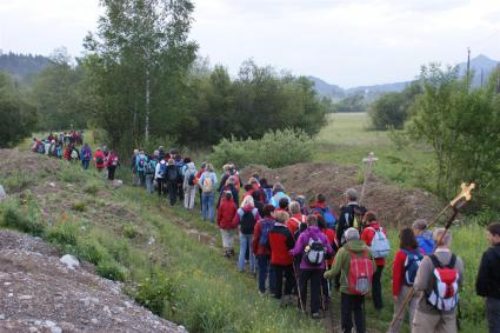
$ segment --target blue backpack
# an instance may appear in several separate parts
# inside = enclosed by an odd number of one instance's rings
[[[416,236],[416,239],[419,247],[423,252],[424,254],[429,255],[427,254],[432,254],[434,250],[435,244],[434,240],[431,238],[426,237],[423,235],[418,235],[420,236]]]
[[[405,250],[407,249],[402,249],[407,255],[404,265],[404,283],[408,286],[413,286],[416,275],[420,264],[423,258],[423,256],[418,249],[413,251]]]
[[[160,178],[165,178],[167,169],[167,164],[165,163],[161,164],[160,165],[160,170],[159,175],[160,173]]]
[[[336,225],[336,218],[328,207],[322,208],[317,207],[312,210],[319,213],[320,213],[324,220],[327,228],[331,229],[335,229]]]
[[[261,221],[261,232],[259,240],[259,245],[267,247],[269,246],[268,237],[270,230],[273,228],[274,224],[274,220],[268,219],[266,218]]]
[[[264,203],[268,204],[270,203],[273,196],[272,188],[264,188],[261,190],[263,190],[266,196],[266,202]]]

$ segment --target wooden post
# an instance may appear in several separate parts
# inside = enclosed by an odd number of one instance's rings
[[[359,199],[359,204],[361,204],[362,200],[363,199],[366,186],[369,177],[371,176],[372,172],[373,165],[378,159],[374,154],[373,152],[370,152],[367,157],[362,159],[362,161],[364,164],[364,176],[363,183]]]

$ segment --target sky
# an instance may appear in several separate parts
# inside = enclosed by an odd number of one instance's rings
[[[472,57],[482,54],[500,61],[500,0],[194,0],[195,8],[190,38],[199,44],[199,55],[208,58],[212,65],[218,64],[226,66],[232,74],[236,75],[242,62],[251,58],[260,66],[270,65],[279,70],[285,70],[297,75],[312,75],[345,88],[357,86],[411,80],[417,76],[421,66],[430,62],[453,64],[465,61],[467,56],[467,47],[471,47]],[[96,30],[98,17],[103,13],[98,0],[0,0],[0,50],[27,53],[49,55],[57,48],[64,46],[72,56],[80,56],[83,50],[82,41],[87,32]]]

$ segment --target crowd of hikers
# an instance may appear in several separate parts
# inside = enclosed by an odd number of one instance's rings
[[[452,233],[444,228],[428,229],[428,221],[420,219],[399,231],[399,248],[391,259],[391,246],[385,230],[375,212],[359,204],[357,191],[351,187],[345,191],[345,204],[338,209],[327,204],[326,195],[318,194],[309,202],[305,196],[287,192],[281,183],[270,184],[267,179],[255,174],[244,182],[233,162],[224,165],[222,174],[218,176],[212,164],[203,161],[198,169],[189,157],[182,157],[178,150],[166,150],[161,146],[151,154],[139,149],[134,150],[130,166],[134,185],[144,187],[149,194],[155,193],[173,206],[179,200],[186,209],[194,211],[196,198],[199,198],[201,217],[218,226],[222,237],[223,255],[227,258],[235,258],[237,268],[241,273],[248,272],[257,278],[258,293],[279,299],[282,306],[293,306],[317,319],[328,309],[335,290],[340,292],[340,317],[342,332],[366,332],[365,311],[365,297],[370,294],[376,312],[384,307],[382,292],[382,276],[387,262],[392,261],[392,293],[394,305],[394,316],[388,332],[399,332],[407,316],[412,333],[457,332],[457,311],[459,304],[459,293],[464,277],[464,263],[451,250]],[[486,298],[486,309],[490,333],[500,333],[500,227],[500,223],[493,223],[487,228],[488,240],[492,247],[486,251],[482,258],[476,284],[477,294]],[[80,160],[86,170],[92,160],[98,171],[108,167],[108,178],[113,180],[114,170],[119,164],[117,155],[105,147],[96,150],[94,155],[86,143],[78,152],[76,140],[61,140],[61,136],[53,136],[44,141],[34,140],[33,151],[41,153],[40,145],[44,145],[44,153],[69,160]],[[239,237],[239,254],[235,253],[235,237]],[[60,155],[50,153],[58,149],[65,152]]]

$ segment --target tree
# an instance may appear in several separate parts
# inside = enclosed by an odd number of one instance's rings
[[[8,147],[14,145],[26,137],[30,135],[36,123],[36,112],[35,108],[26,102],[16,85],[7,74],[0,72],[0,147]]]
[[[418,97],[412,109],[413,114],[409,128],[413,139],[426,142],[433,147],[438,169],[437,174],[437,189],[439,193],[446,197],[453,195],[458,184],[463,181],[474,181],[479,184],[483,198],[489,198],[488,202],[495,202],[498,207],[498,195],[500,168],[498,163],[500,157],[500,98],[498,80],[500,76],[500,70],[492,75],[489,85],[481,89],[470,90],[465,81],[458,78],[458,72],[456,68],[449,68],[443,71],[438,65],[431,65],[422,69],[421,79],[423,87],[423,94]]]
[[[97,36],[90,34],[86,39],[84,45],[88,52],[84,62],[90,73],[98,103],[96,115],[96,120],[109,134],[113,145],[120,143],[126,148],[148,141],[151,135],[161,136],[167,133],[176,133],[184,120],[183,110],[187,104],[185,96],[186,90],[185,81],[189,67],[195,59],[196,44],[187,40],[191,24],[192,2],[188,0],[102,0],[106,15],[100,18]]]

